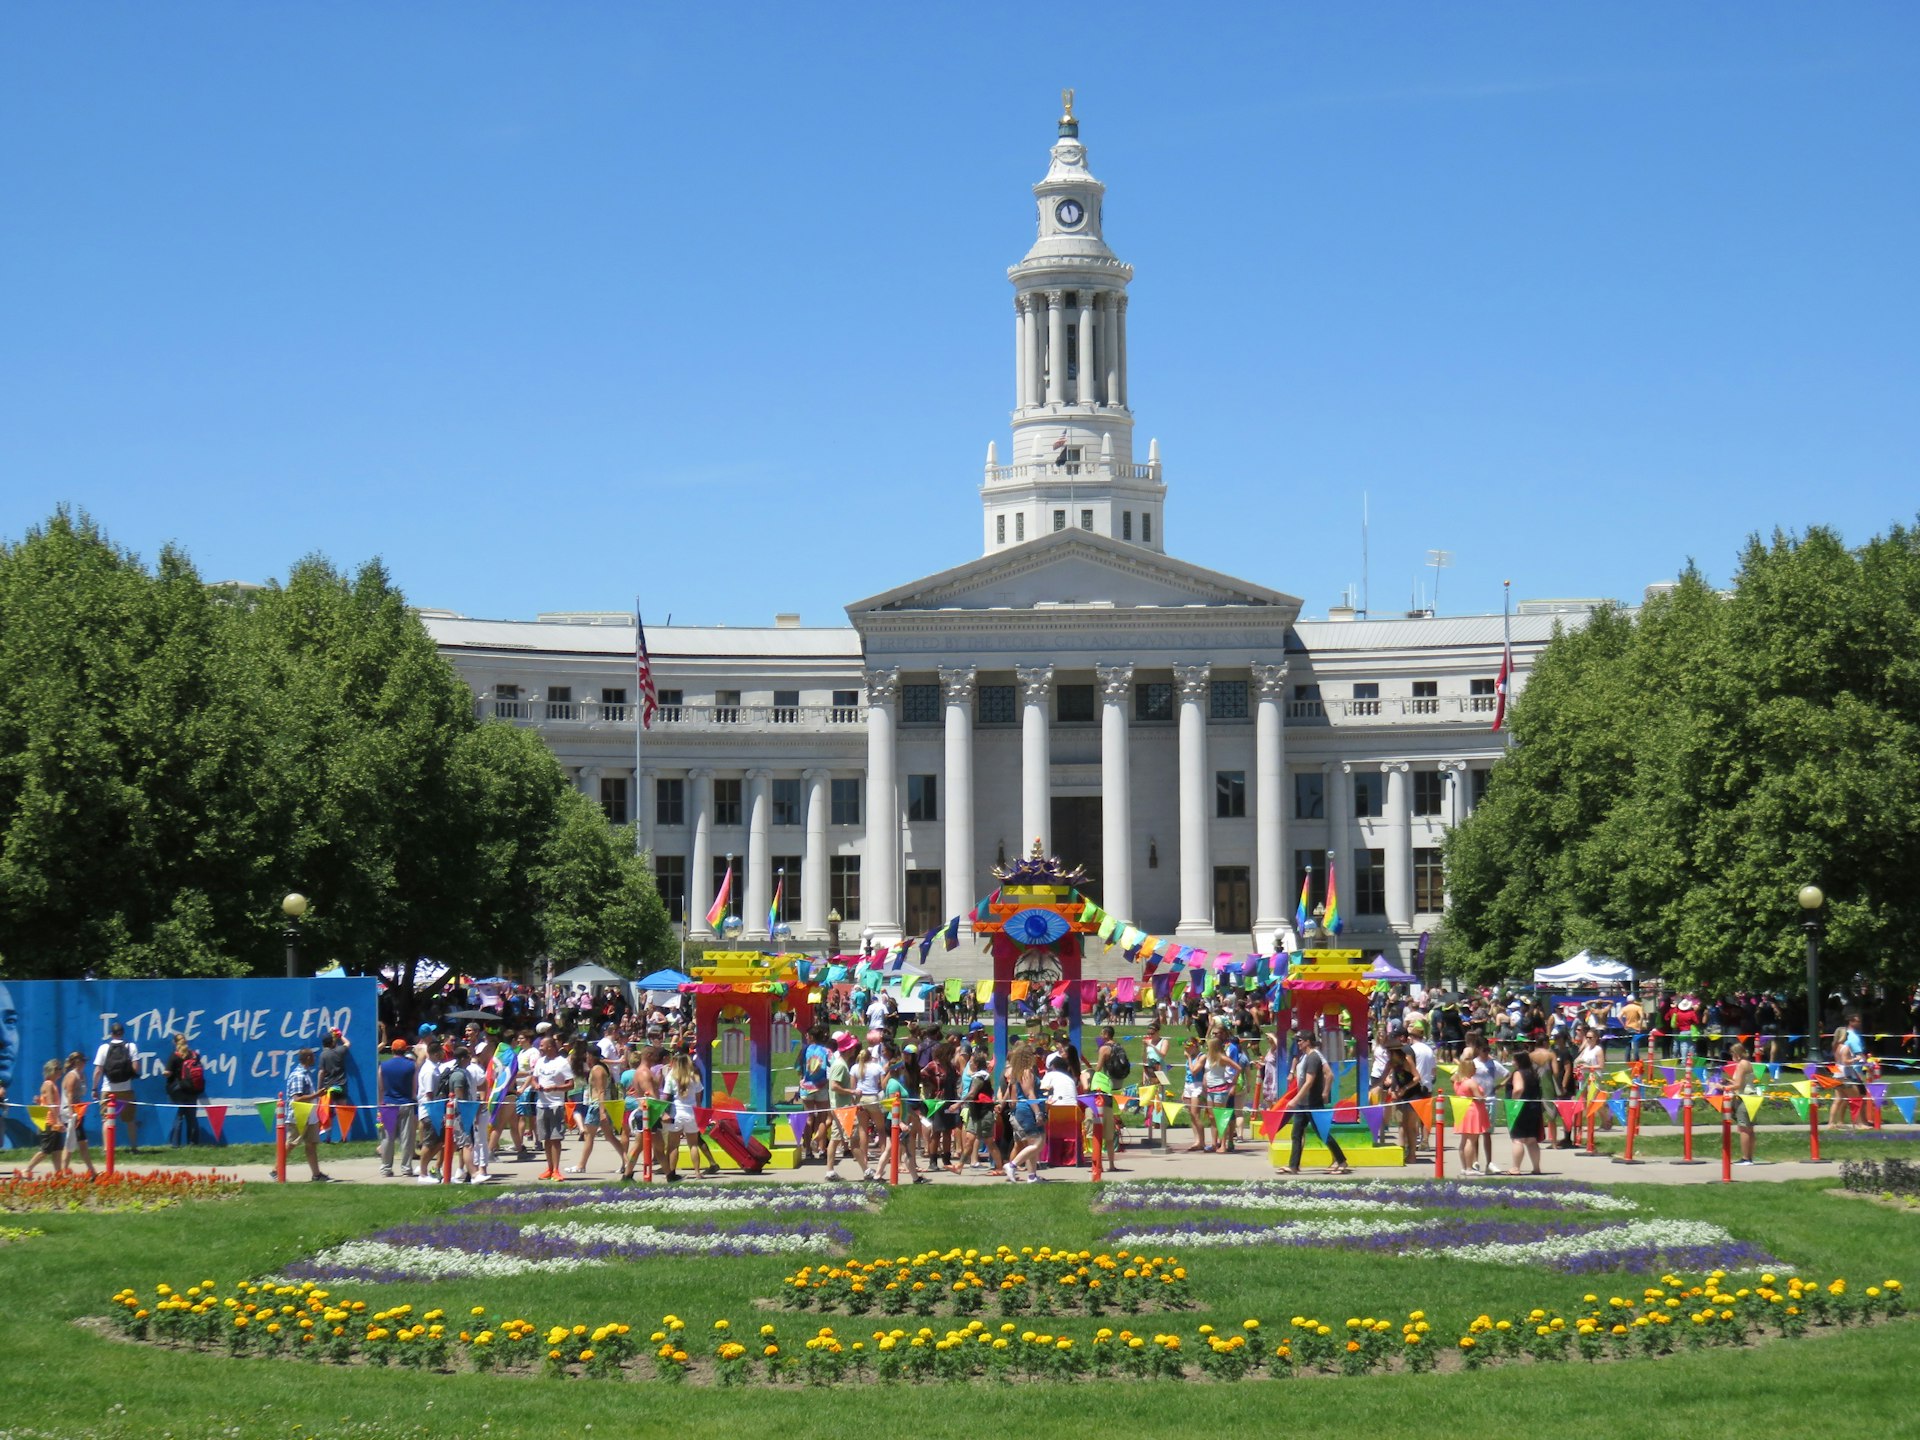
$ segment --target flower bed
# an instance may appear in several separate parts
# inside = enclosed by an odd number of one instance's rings
[[[1870,1159],[1844,1161],[1841,1170],[1843,1188],[1857,1193],[1881,1195],[1890,1198],[1920,1200],[1920,1166],[1898,1158],[1889,1158],[1878,1161]]]
[[[0,1226],[0,1246],[8,1245],[35,1238],[42,1238],[46,1232],[38,1228],[28,1227]]]
[[[1331,1322],[1299,1314],[1284,1322],[1250,1318],[1223,1330],[1204,1323],[1188,1333],[1102,1326],[1087,1336],[975,1319],[955,1328],[881,1328],[856,1337],[822,1325],[796,1340],[771,1322],[738,1331],[725,1317],[699,1327],[670,1314],[646,1329],[626,1322],[536,1324],[475,1308],[460,1318],[403,1304],[378,1311],[314,1285],[243,1285],[227,1296],[210,1280],[177,1292],[163,1284],[146,1300],[128,1288],[112,1297],[114,1319],[129,1338],[241,1355],[292,1355],[319,1361],[608,1379],[650,1377],[670,1383],[831,1385],[845,1380],[921,1381],[1244,1378],[1469,1369],[1523,1360],[1541,1363],[1664,1355],[1679,1349],[1740,1346],[1770,1337],[1795,1340],[1816,1328],[1876,1322],[1906,1314],[1903,1286],[1892,1278],[1856,1291],[1846,1283],[1762,1275],[1754,1285],[1735,1288],[1727,1275],[1716,1271],[1691,1284],[1672,1274],[1632,1295],[1587,1294],[1564,1310],[1538,1307],[1500,1317],[1485,1313],[1446,1327],[1418,1308],[1399,1320],[1361,1315]]]
[[[92,1178],[70,1172],[31,1176],[14,1175],[0,1182],[0,1213],[80,1211],[102,1212],[153,1210],[185,1202],[226,1198],[240,1193],[243,1182],[234,1177],[190,1170],[138,1172],[121,1170],[110,1178],[103,1175]]]
[[[1111,1254],[1079,1250],[1002,1246],[991,1252],[955,1249],[904,1257],[804,1268],[784,1279],[779,1303],[787,1308],[852,1315],[874,1312],[891,1315],[978,1314],[991,1305],[999,1315],[1105,1314],[1186,1308],[1191,1304],[1187,1272],[1175,1257],[1139,1254],[1123,1249]]]
[[[1310,1184],[1265,1180],[1227,1184],[1181,1181],[1132,1181],[1107,1183],[1100,1188],[1093,1208],[1097,1211],[1122,1212],[1234,1209],[1279,1210],[1303,1214],[1349,1213],[1410,1214],[1425,1210],[1572,1210],[1625,1213],[1639,1210],[1633,1201],[1579,1184],[1539,1183],[1490,1184],[1437,1181],[1364,1181],[1347,1184]]]
[[[839,1224],[811,1221],[785,1227],[764,1221],[711,1222],[669,1226],[560,1224],[519,1227],[503,1221],[468,1218],[404,1224],[328,1249],[286,1268],[285,1279],[326,1283],[354,1280],[380,1283],[421,1278],[503,1277],[533,1273],[549,1273],[665,1255],[696,1256],[832,1254],[850,1247],[852,1234]]]
[[[731,1188],[699,1193],[676,1191],[658,1194],[639,1194],[627,1187],[527,1189],[489,1197],[451,1210],[454,1215],[527,1216],[552,1212],[581,1210],[610,1215],[782,1214],[860,1213],[878,1209],[887,1196],[887,1186],[859,1185],[824,1188]]]
[[[1426,1219],[1377,1221],[1367,1217],[1293,1221],[1271,1224],[1212,1218],[1157,1226],[1121,1226],[1108,1234],[1109,1243],[1134,1247],[1334,1248],[1414,1257],[1539,1266],[1577,1273],[1619,1269],[1650,1274],[1663,1268],[1787,1269],[1761,1248],[1739,1241],[1720,1226],[1698,1221],[1669,1220],[1598,1224],[1580,1218],[1518,1221],[1476,1221],[1440,1216]]]

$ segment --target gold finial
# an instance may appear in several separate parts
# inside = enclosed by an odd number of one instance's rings
[[[1062,98],[1063,112],[1060,123],[1066,124],[1075,122],[1075,117],[1073,111],[1075,91],[1072,87],[1061,90]]]

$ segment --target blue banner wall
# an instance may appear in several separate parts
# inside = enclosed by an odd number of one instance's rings
[[[207,1078],[201,1106],[226,1105],[223,1137],[232,1144],[272,1139],[254,1108],[257,1101],[278,1095],[293,1057],[303,1048],[319,1049],[322,1032],[337,1027],[349,1042],[347,1101],[360,1107],[350,1137],[365,1140],[375,1136],[378,983],[371,978],[263,979],[36,981],[0,981],[0,1016],[11,1007],[18,1020],[10,1029],[0,1019],[0,1079],[8,1088],[3,1143],[17,1148],[34,1142],[27,1106],[37,1101],[42,1064],[79,1049],[86,1058],[85,1081],[90,1099],[94,1081],[92,1062],[113,1020],[121,1021],[140,1059],[135,1089],[137,1143],[157,1146],[166,1144],[176,1115],[165,1090],[164,1069],[176,1031],[201,1055]],[[86,1128],[97,1154],[100,1132],[97,1106],[87,1111]]]

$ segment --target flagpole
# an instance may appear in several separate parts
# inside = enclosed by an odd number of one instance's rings
[[[634,730],[633,815],[635,854],[645,854],[643,838],[644,828],[641,823],[642,783],[642,717],[644,701],[640,691],[640,658],[644,650],[644,624],[640,608],[640,597],[636,596],[635,606],[636,628],[635,689],[631,711]]]

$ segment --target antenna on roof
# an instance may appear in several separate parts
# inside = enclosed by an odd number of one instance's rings
[[[1432,610],[1437,616],[1438,606],[1438,598],[1440,591],[1441,571],[1451,566],[1453,559],[1452,553],[1443,549],[1428,549],[1426,565],[1435,571],[1432,598]]]
[[[1363,616],[1369,614],[1370,604],[1370,591],[1368,553],[1369,533],[1369,516],[1368,493],[1363,489],[1362,542],[1362,563],[1361,602],[1358,612]]]

